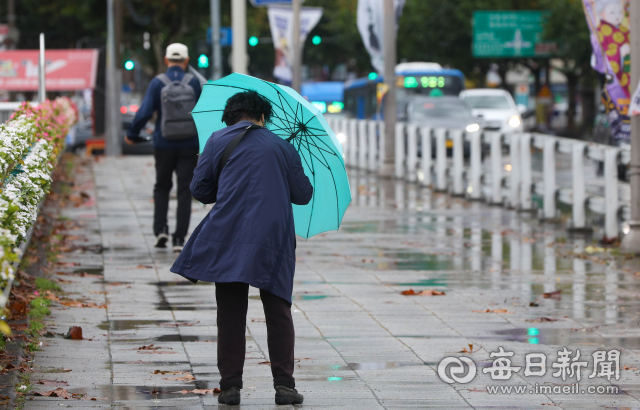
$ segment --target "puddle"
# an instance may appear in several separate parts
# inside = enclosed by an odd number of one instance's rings
[[[175,323],[174,321],[164,320],[110,320],[112,321],[102,322],[98,327],[99,329],[106,330],[116,331],[137,329],[137,328],[149,326],[156,326],[167,323]],[[176,322],[179,323],[188,323],[186,322]]]
[[[292,300],[295,301],[312,300],[316,300],[323,299],[329,297],[333,297],[333,295],[310,294],[299,294],[297,295],[292,295]],[[261,299],[259,295],[252,295],[248,297],[250,298],[249,299],[257,300],[261,300]]]
[[[214,285],[214,283],[208,282],[199,281],[197,284],[193,284],[193,283],[187,280],[182,280],[184,281],[165,281],[151,282],[147,284],[163,287],[184,286],[205,285]]]
[[[189,335],[169,334],[165,334],[151,339],[158,342],[213,342],[217,341],[217,336],[213,335]]]
[[[534,327],[528,328],[520,328],[498,331],[494,332],[497,337],[478,337],[482,339],[512,341],[531,344],[540,344],[560,346],[586,346],[614,348],[615,347],[623,347],[629,349],[640,349],[640,337],[602,337],[592,332],[579,330],[574,332],[570,329],[542,329]]]
[[[91,267],[77,268],[73,270],[73,273],[85,273],[95,275],[103,275],[104,271],[104,267],[96,267],[95,266]]]
[[[160,311],[208,311],[217,310],[217,306],[200,306],[196,304],[189,303],[179,304],[171,304],[164,301],[154,304],[156,305],[155,310]]]

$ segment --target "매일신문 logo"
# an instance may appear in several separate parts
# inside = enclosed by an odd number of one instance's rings
[[[456,383],[465,384],[470,382],[476,377],[476,365],[470,358],[462,356],[464,357],[446,357],[439,362],[437,370],[438,375],[442,381],[449,384]]]

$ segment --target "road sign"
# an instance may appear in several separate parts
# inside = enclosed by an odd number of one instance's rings
[[[227,46],[231,46],[232,42],[232,27],[220,27],[220,45],[223,47]],[[212,30],[210,26],[207,30],[207,44],[212,44]]]
[[[544,26],[549,12],[541,11],[475,11],[473,19],[473,56],[478,57],[497,57],[508,58],[531,57],[548,57],[556,48],[555,43],[543,43],[544,33]]]

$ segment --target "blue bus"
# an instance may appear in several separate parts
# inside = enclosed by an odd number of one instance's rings
[[[465,78],[463,73],[456,69],[447,69],[436,63],[411,62],[398,64],[395,69],[396,79],[396,93],[399,113],[403,112],[412,95],[450,95],[457,96],[465,87]],[[345,109],[351,117],[359,119],[377,119],[384,111],[384,100],[381,107],[378,106],[377,95],[377,86],[385,81],[383,77],[373,75],[368,78],[363,78],[347,81],[344,90],[344,101]]]
[[[343,100],[344,88],[344,83],[337,81],[324,81],[322,82],[311,82],[302,84],[301,89],[301,95],[324,114],[338,114],[342,113],[344,106]]]

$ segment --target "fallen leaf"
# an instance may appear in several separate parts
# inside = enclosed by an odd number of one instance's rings
[[[67,333],[64,337],[65,339],[78,340],[83,340],[82,328],[78,326],[73,326],[71,327],[70,327]]]
[[[157,350],[162,348],[160,347],[154,347],[154,346],[152,343],[151,345],[143,346],[136,349],[139,350]]]
[[[625,365],[624,367],[623,365],[623,370],[637,370],[637,367],[630,367]]]
[[[418,293],[418,295],[423,296],[434,296],[445,295],[445,292],[434,290],[422,290],[422,291]]]
[[[40,380],[36,382],[38,384],[52,386],[68,386],[68,383],[64,381],[52,380]]]
[[[560,299],[562,290],[555,290],[555,291],[543,293],[543,297],[545,298],[549,298]]]
[[[187,381],[190,381],[195,380],[195,376],[194,376],[190,374],[185,375],[187,376],[179,377],[175,377],[163,378],[165,380]]]
[[[474,353],[473,350],[473,344],[468,344],[468,351],[466,347],[459,351],[455,353],[467,353],[469,354]]]
[[[251,322],[264,322],[267,320],[263,318],[257,318],[255,319],[251,319]]]
[[[105,309],[107,308],[106,304],[101,304],[99,305],[92,302],[85,303],[76,301],[65,301],[61,300],[58,302],[62,305],[71,307],[88,308],[94,308]]]
[[[169,374],[173,375],[184,374],[190,374],[190,372],[182,372],[168,371],[156,370],[152,373],[155,374],[163,374],[161,375]]]
[[[13,314],[18,315],[22,315],[26,313],[27,304],[23,301],[17,300],[13,300],[8,303],[7,307],[11,312]]]
[[[540,318],[532,319],[527,319],[524,321],[533,323],[552,322],[559,321],[562,319],[557,319],[546,317],[538,317]]]
[[[529,305],[529,307],[537,307],[540,305],[536,302],[530,302]]]
[[[488,309],[484,310],[473,310],[473,312],[480,313],[499,313],[508,314],[513,313],[505,309]]]
[[[417,295],[417,293],[412,289],[408,289],[410,290],[402,291],[401,294],[404,295]]]
[[[257,363],[260,364],[269,364],[269,366],[271,362],[269,361],[264,361],[262,362]]]
[[[66,399],[74,398],[73,397],[66,389],[61,388],[57,388],[57,389],[51,391],[39,392],[34,392],[34,396],[53,397],[58,397]]]

